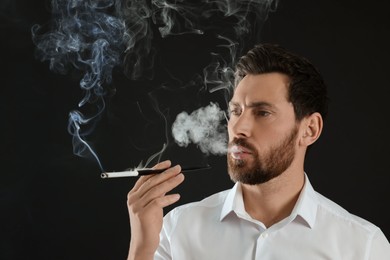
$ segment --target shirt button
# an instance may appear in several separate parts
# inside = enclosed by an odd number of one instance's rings
[[[266,233],[262,233],[261,236],[263,238],[267,238],[268,236],[268,234]]]

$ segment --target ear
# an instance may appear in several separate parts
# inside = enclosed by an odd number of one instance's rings
[[[308,146],[312,144],[318,139],[321,134],[323,127],[323,120],[321,115],[317,111],[309,116],[303,119],[301,133],[300,142],[299,140],[300,145],[304,146]]]

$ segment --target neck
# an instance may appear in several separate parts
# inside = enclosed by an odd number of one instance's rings
[[[267,227],[269,227],[290,215],[297,201],[304,184],[304,174],[303,169],[300,171],[286,171],[279,176],[263,184],[253,185],[241,184],[242,186],[243,197],[245,208],[249,215],[253,218],[263,223]]]

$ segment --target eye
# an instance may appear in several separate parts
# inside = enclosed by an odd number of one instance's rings
[[[269,111],[263,110],[258,110],[254,112],[256,113],[255,114],[256,116],[265,117],[269,116],[271,113]]]
[[[229,115],[232,116],[239,116],[241,113],[241,109],[237,107],[233,107],[235,108],[230,108],[229,111]]]

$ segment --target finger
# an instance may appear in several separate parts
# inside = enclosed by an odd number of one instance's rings
[[[147,208],[148,207],[158,206],[157,207],[163,208],[173,204],[173,203],[177,202],[180,198],[180,194],[170,194],[165,196],[157,198],[151,202],[148,205],[144,206]]]
[[[176,176],[181,172],[181,168],[180,165],[177,165],[173,167],[168,169],[162,173],[161,174],[157,174],[150,178],[145,181],[139,188],[137,192],[140,197],[142,196],[154,187]]]
[[[154,192],[151,195],[153,196],[148,196],[144,199],[143,197],[153,188],[180,174],[181,168],[178,164],[176,166],[168,169],[162,173],[154,175],[146,176],[141,177],[145,177],[136,184],[136,189],[132,189],[128,194],[127,199],[128,206],[142,207],[149,203],[150,201],[159,196],[163,195],[179,184],[172,180],[166,184],[159,188],[156,188]],[[184,180],[184,175],[182,177]]]
[[[171,178],[164,182],[156,186],[155,186],[146,193],[142,197],[138,197],[138,193],[133,194],[128,197],[128,207],[131,212],[140,212],[145,209],[150,205],[157,206],[161,208],[176,202],[179,198],[175,199],[177,195],[172,197],[171,194],[165,195],[166,193],[170,191],[181,183],[182,183],[184,179],[184,175],[181,173],[176,176]]]
[[[171,162],[170,160],[167,160],[163,161],[159,163],[152,167],[152,169],[160,169],[167,168],[171,166]]]
[[[148,192],[144,194],[141,198],[144,203],[145,206],[150,203],[154,200],[165,196],[165,194],[169,192],[179,185],[184,181],[184,175],[181,173],[163,182],[158,185],[152,187]]]
[[[145,176],[141,176],[137,181],[129,193],[132,193],[137,191],[147,180],[153,176],[154,175],[147,175]],[[165,161],[161,162],[157,164],[152,168],[154,169],[161,169],[170,167],[171,163],[170,159]]]

